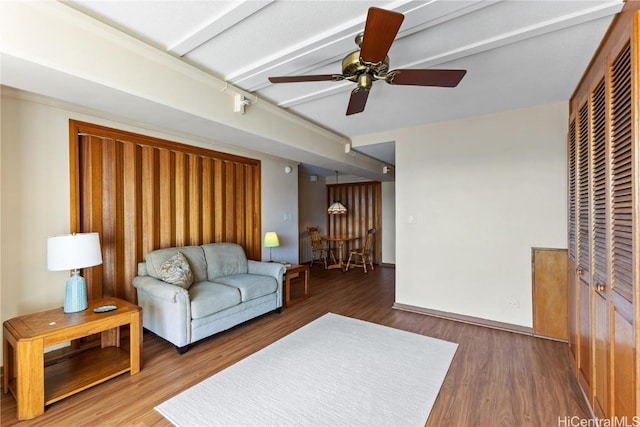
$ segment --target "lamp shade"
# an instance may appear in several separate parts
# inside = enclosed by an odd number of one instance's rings
[[[339,201],[334,201],[336,202],[332,203],[328,209],[327,213],[331,215],[342,214],[346,214],[347,212],[347,208]]]
[[[50,271],[73,270],[102,264],[102,258],[99,237],[99,233],[78,233],[49,237],[47,241],[47,267]]]
[[[327,211],[328,214],[331,215],[345,214],[347,213],[347,209],[339,200],[335,200],[329,207]],[[338,171],[336,171],[336,186],[338,183]]]
[[[278,247],[279,245],[279,240],[276,232],[266,232],[264,238],[264,247]]]

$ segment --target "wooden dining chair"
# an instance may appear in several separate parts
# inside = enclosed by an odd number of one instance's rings
[[[307,231],[309,232],[312,251],[312,254],[310,267],[312,267],[316,255],[318,255],[320,260],[324,261],[325,270],[328,267],[327,262],[327,258],[331,258],[335,264],[336,260],[333,253],[327,244],[322,239],[320,231],[320,227],[315,226],[313,227],[307,227]]]
[[[367,273],[367,263],[369,264],[372,270],[374,269],[373,264],[372,254],[373,236],[376,232],[376,228],[370,228],[366,234],[364,244],[362,248],[355,248],[351,249],[347,263],[346,270],[344,271],[348,271],[350,267],[356,267],[363,268],[365,273]],[[353,263],[351,262],[353,257]]]

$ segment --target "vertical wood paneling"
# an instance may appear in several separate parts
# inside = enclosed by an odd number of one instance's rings
[[[233,180],[235,184],[235,189],[233,199],[235,206],[236,226],[234,236],[235,234],[236,243],[245,244],[245,223],[246,217],[244,214],[244,206],[246,202],[246,195],[244,166],[239,164],[234,164],[234,168],[235,176]]]
[[[153,249],[156,244],[159,240],[159,209],[158,196],[159,190],[157,168],[157,151],[152,146],[143,146],[141,151],[142,159],[142,181],[144,185],[142,189],[142,245],[145,253]]]
[[[175,204],[174,208],[176,227],[175,246],[184,246],[188,245],[188,231],[189,217],[185,213],[188,208],[188,192],[184,185],[187,179],[188,173],[186,162],[186,154],[182,152],[174,152],[175,162],[175,178],[174,182],[175,194]]]
[[[174,206],[175,189],[173,185],[175,181],[175,169],[172,162],[173,156],[169,150],[159,150],[159,212],[169,212],[173,210]],[[175,228],[174,217],[170,215],[160,215],[159,236],[160,245],[164,247],[169,247],[175,244]]]
[[[381,186],[381,182],[359,182],[357,183],[333,184],[327,186],[327,206],[337,200],[341,201],[347,208],[347,214],[341,215],[328,215],[327,233],[334,235],[353,235],[362,238],[354,241],[345,242],[345,255],[351,247],[358,247],[362,245],[367,231],[372,228],[376,228],[378,232],[375,236],[373,247],[374,263],[381,263],[381,257]]]
[[[129,236],[129,238],[123,237],[117,240],[123,245],[123,276],[117,279],[123,281],[121,285],[115,285],[115,296],[131,301],[135,301],[135,291],[130,285],[130,280],[137,274],[137,262],[142,259],[144,254],[141,239],[130,237],[142,235],[142,215],[139,207],[142,202],[141,192],[142,185],[141,148],[135,144],[128,142],[122,142],[122,181],[123,203],[123,226],[122,230],[123,236]]]
[[[260,259],[262,255],[261,244],[261,234],[260,219],[259,215],[260,211],[253,209],[249,219],[252,222],[251,227],[251,235],[249,236],[249,240],[248,253],[252,254],[251,259]],[[252,179],[250,183],[252,190],[251,206],[261,206],[261,202],[260,173],[261,175],[260,163],[258,163],[256,167],[251,167],[252,175]]]
[[[202,159],[202,189],[201,204],[202,226],[202,241],[214,241],[214,184],[213,186],[214,178],[214,160],[209,158],[210,159]]]
[[[189,218],[189,234],[188,245],[196,245],[202,242],[202,216],[201,207],[202,185],[201,176],[202,172],[201,165],[201,157],[194,154],[189,154],[188,157],[188,200],[189,204],[185,213]]]
[[[80,164],[85,166],[80,168],[79,173],[84,182],[83,186],[79,188],[80,192],[80,198],[89,202],[85,204],[81,204],[79,208],[80,216],[80,226],[76,227],[72,226],[72,229],[80,232],[88,230],[98,232],[103,241],[103,209],[102,186],[102,157],[101,153],[102,139],[97,137],[83,138],[83,142],[78,149]],[[102,295],[102,274],[105,264],[85,270],[83,274],[87,282],[87,290],[88,298],[94,298]],[[108,248],[110,243],[106,242]]]
[[[130,284],[137,271],[137,265],[148,251],[164,247],[194,245],[211,242],[234,242],[243,245],[250,259],[260,259],[261,251],[260,208],[260,161],[226,154],[74,121],[70,121],[70,134],[72,222],[71,229],[80,232],[94,231],[100,233],[103,253],[103,265],[89,269],[84,274],[88,284],[89,299],[112,295],[135,302],[135,291]]]
[[[230,162],[224,162],[225,191],[223,204],[225,208],[225,214],[224,221],[227,226],[224,230],[224,237],[225,241],[231,241],[233,234],[236,229],[236,216],[234,199],[235,201],[235,182],[234,163]]]
[[[101,247],[107,247],[108,250],[103,251],[103,268],[102,277],[103,281],[102,286],[103,294],[110,295],[114,294],[113,284],[117,274],[116,270],[117,266],[117,248],[115,247],[118,211],[116,185],[117,181],[116,142],[110,139],[101,141],[102,147],[102,219]]]
[[[224,171],[224,161],[215,158],[214,163],[214,200],[218,201],[218,204],[224,203],[225,188]],[[225,216],[223,207],[218,205],[218,208],[214,210],[214,241],[224,241],[224,236],[223,232],[224,228],[224,220]]]

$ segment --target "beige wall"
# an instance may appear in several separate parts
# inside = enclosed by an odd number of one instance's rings
[[[406,131],[398,135],[396,146],[397,212],[397,302],[528,327],[532,326],[531,247],[566,248],[566,141],[567,107],[566,102],[427,126]],[[519,308],[508,306],[508,300],[518,301]],[[417,222],[409,223],[411,215]]]
[[[532,326],[531,247],[566,248],[566,153],[567,103],[554,104],[396,131],[383,134],[362,136],[358,141],[396,141],[396,302],[403,304],[528,327]],[[508,305],[507,301],[517,301],[518,308]]]
[[[49,100],[2,87],[1,110],[0,171],[1,197],[0,251],[2,255],[0,277],[0,316],[2,321],[20,315],[62,306],[64,298],[64,285],[68,276],[66,272],[49,272],[46,267],[46,238],[51,235],[68,233],[70,221],[69,204],[68,120],[72,118],[175,141],[260,159],[262,172],[262,231],[276,230],[288,245],[279,249],[280,258],[298,261],[297,167],[289,175],[284,172],[285,165],[294,166],[290,161],[227,147],[215,142],[192,139],[183,135],[168,134],[156,129],[147,129],[97,116]],[[287,221],[284,217],[285,211],[293,214]],[[268,249],[262,253],[268,257]]]

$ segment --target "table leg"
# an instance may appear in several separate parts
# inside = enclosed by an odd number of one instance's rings
[[[285,307],[288,307],[290,303],[291,283],[291,274],[286,274],[285,272]]]
[[[142,367],[142,332],[141,311],[136,312],[131,314],[130,323],[130,329],[129,333],[130,337],[130,376],[139,373]]]
[[[310,295],[309,288],[309,269],[305,269],[304,272],[304,286],[305,292],[304,290],[304,295],[308,297]]]
[[[4,328],[3,343],[3,393],[7,393],[9,390],[9,377],[13,375],[13,368],[12,364],[13,354],[13,348],[9,345],[8,336],[8,332]],[[11,354],[9,353],[11,350]]]
[[[44,347],[42,339],[34,339],[16,343],[16,386],[17,418],[20,420],[30,419],[35,417],[44,413]]]
[[[339,258],[338,263],[341,269],[344,269],[343,255],[344,241],[342,240],[341,239],[338,243],[338,248]]]

